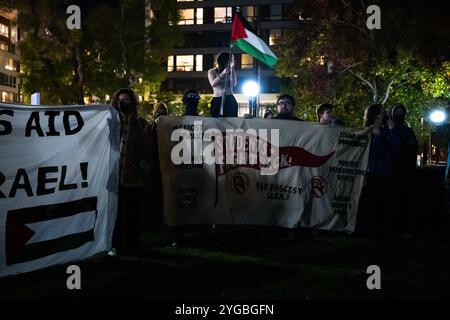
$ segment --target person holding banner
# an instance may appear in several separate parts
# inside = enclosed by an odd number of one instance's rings
[[[334,112],[335,106],[329,103],[324,103],[320,105],[319,105],[316,110],[317,118],[319,123],[325,125],[330,125],[328,124],[344,126],[344,122],[343,121],[339,119],[334,117]]]
[[[113,234],[113,247],[120,254],[137,254],[139,241],[139,227],[143,209],[144,192],[146,183],[146,176],[150,170],[151,156],[151,129],[147,121],[137,114],[137,100],[133,90],[126,88],[122,88],[117,91],[113,97],[112,102],[112,106],[120,111],[121,129],[120,162],[119,177],[119,200],[117,216]],[[112,250],[109,255],[115,255],[116,251]]]
[[[160,116],[164,115],[168,115],[168,109],[166,105],[162,102],[158,102],[154,104],[153,110],[152,112],[153,120],[155,120]]]
[[[401,142],[397,131],[393,129],[386,119],[386,114],[384,106],[380,104],[372,104],[366,109],[364,119],[364,127],[372,127],[372,135],[369,154],[368,171],[366,178],[366,183],[365,190],[363,191],[365,199],[365,209],[364,213],[367,214],[368,229],[369,235],[373,240],[379,241],[386,240],[392,233],[392,221],[393,183],[394,163],[395,155],[399,153],[401,146]]]
[[[294,115],[293,114],[294,109],[295,105],[295,101],[294,97],[288,94],[282,94],[278,97],[277,102],[277,109],[278,113],[273,119],[289,120],[304,121]]]
[[[195,89],[187,89],[183,95],[182,100],[185,109],[184,116],[198,116],[198,113],[197,108],[200,100],[200,96],[198,91]]]
[[[400,103],[395,103],[391,108],[388,124],[391,131],[396,132],[399,138],[399,147],[398,152],[393,155],[393,159],[394,163],[393,168],[393,213],[392,224],[394,229],[397,234],[409,237],[412,236],[414,226],[412,213],[413,209],[412,205],[413,201],[412,197],[413,193],[414,180],[418,150],[418,141],[412,128],[410,128],[406,121],[406,107]]]
[[[271,119],[275,117],[274,113],[270,110],[266,110],[264,114],[264,117],[262,118],[267,119]]]
[[[217,67],[213,68],[208,71],[208,78],[213,90],[213,97],[211,101],[211,117],[238,117],[238,104],[233,94],[233,89],[237,83],[237,76],[235,70],[234,71],[235,63],[234,56],[228,52],[221,52],[217,58]]]

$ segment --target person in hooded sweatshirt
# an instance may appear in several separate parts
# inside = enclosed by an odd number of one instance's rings
[[[395,103],[391,108],[389,115],[389,119],[388,123],[390,131],[398,137],[398,147],[392,158],[393,164],[392,168],[393,184],[393,203],[392,226],[395,234],[405,236],[414,234],[413,213],[412,186],[414,186],[414,179],[416,167],[418,150],[418,142],[414,132],[409,126],[406,121],[406,108],[403,104]]]
[[[200,97],[199,92],[195,89],[187,89],[183,95],[182,101],[185,109],[184,114],[184,116],[198,116],[198,113],[197,108],[199,103]]]
[[[145,196],[145,187],[150,168],[151,160],[151,129],[147,121],[138,115],[137,110],[137,101],[136,96],[132,90],[128,88],[121,88],[114,94],[111,105],[119,111],[121,126],[121,132],[119,182],[118,211],[115,225],[113,233],[113,248],[109,254],[114,255],[118,254],[133,255],[138,254],[139,247],[140,223],[143,213],[143,199]]]

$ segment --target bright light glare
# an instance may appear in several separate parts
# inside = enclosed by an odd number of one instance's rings
[[[446,119],[446,114],[444,111],[440,110],[434,110],[430,115],[430,119],[432,123],[438,124],[444,122]]]
[[[243,93],[248,96],[253,97],[257,96],[259,93],[259,88],[258,84],[254,81],[252,80],[248,80],[250,81],[246,81],[243,86]]]

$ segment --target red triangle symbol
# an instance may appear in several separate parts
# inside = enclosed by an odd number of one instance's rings
[[[247,38],[248,37],[245,29],[238,15],[235,15],[232,26],[231,41],[232,42],[243,38]]]

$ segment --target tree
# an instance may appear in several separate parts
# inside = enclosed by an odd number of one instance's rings
[[[25,95],[37,91],[41,92],[42,102],[49,104],[65,104],[74,103],[83,104],[84,96],[97,97],[99,101],[105,101],[107,96],[111,96],[120,86],[132,87],[142,96],[156,92],[165,74],[165,62],[170,49],[180,39],[175,27],[178,16],[175,2],[158,0],[154,1],[132,0],[97,1],[92,3],[88,1],[70,1],[30,0],[0,1],[0,6],[20,9],[19,22],[23,36],[19,44],[23,69],[23,88]],[[69,30],[66,26],[66,21],[69,16],[66,12],[67,7],[72,4],[79,5],[82,13],[81,30]]]
[[[450,6],[446,1],[420,1],[416,3],[381,0],[370,2],[381,7],[381,30],[369,30],[366,25],[367,17],[365,1],[327,0],[297,0],[296,4],[299,20],[298,27],[284,37],[278,44],[277,52],[280,58],[277,72],[279,76],[290,79],[288,89],[296,95],[302,110],[299,115],[310,120],[315,119],[313,110],[321,102],[331,102],[337,104],[340,114],[349,126],[361,126],[363,111],[369,103],[386,103],[386,105],[399,101],[407,105],[412,125],[416,131],[420,131],[420,120],[428,103],[434,99],[450,98],[445,90],[449,82],[444,69],[449,60],[448,44],[450,39],[450,32],[442,24]]]

